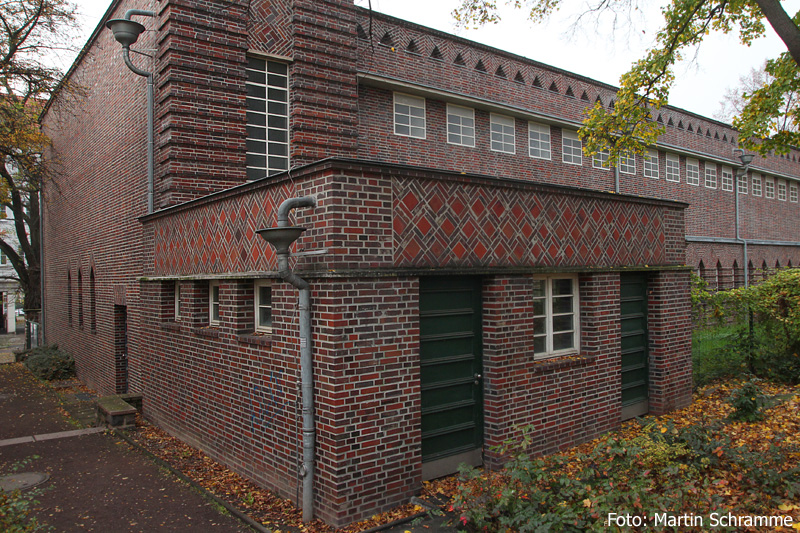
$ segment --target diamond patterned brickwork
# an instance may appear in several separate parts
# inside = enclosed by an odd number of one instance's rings
[[[154,239],[154,257],[147,275],[181,274],[186,275],[275,269],[274,251],[255,231],[259,229],[274,226],[277,208],[283,200],[292,195],[286,184],[254,190],[251,194],[230,195],[217,201],[208,201],[193,207],[177,211],[172,216],[158,217],[150,224]]]
[[[652,265],[681,264],[677,253],[666,254],[669,248],[681,247],[680,243],[666,241],[680,238],[665,225],[665,210],[680,211],[678,206],[666,209],[666,205],[628,198],[571,191],[560,193],[551,188],[530,187],[525,185],[489,186],[480,182],[397,179],[394,183],[394,215],[395,267],[482,267],[511,266],[610,267],[630,265]]]

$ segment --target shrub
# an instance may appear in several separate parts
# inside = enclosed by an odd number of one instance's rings
[[[49,380],[53,380],[66,379],[75,376],[75,362],[71,355],[61,350],[55,345],[36,348],[30,351],[30,355],[26,358],[24,363],[29,370],[40,379]]]
[[[733,391],[728,401],[734,409],[733,413],[730,415],[730,419],[748,422],[753,422],[761,420],[765,417],[761,411],[765,404],[766,398],[759,387],[755,379],[746,383],[741,387]]]

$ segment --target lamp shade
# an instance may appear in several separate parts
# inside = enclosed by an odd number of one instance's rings
[[[106,27],[112,31],[115,39],[125,47],[128,47],[136,42],[139,36],[146,29],[143,25],[137,22],[125,19],[113,19],[106,22]]]

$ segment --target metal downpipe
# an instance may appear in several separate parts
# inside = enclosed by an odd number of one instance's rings
[[[315,420],[311,320],[311,303],[309,283],[292,272],[289,263],[289,250],[277,253],[278,271],[282,279],[299,289],[299,328],[302,404],[303,465],[301,473],[303,477],[302,520],[307,523],[314,519],[315,439]],[[288,214],[293,208],[317,206],[314,197],[288,198],[279,206],[277,227],[289,227]]]

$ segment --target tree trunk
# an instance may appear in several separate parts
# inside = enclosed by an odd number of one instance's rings
[[[782,7],[779,0],[755,0],[760,9],[769,22],[772,27],[784,43],[795,62],[800,67],[800,30]]]

